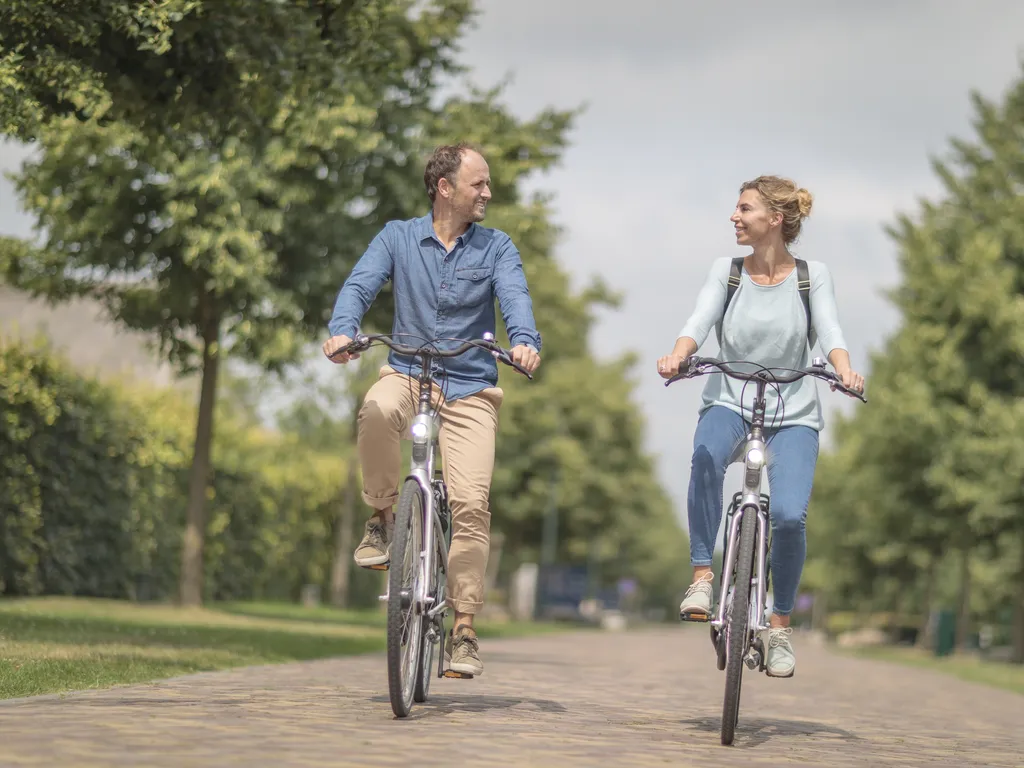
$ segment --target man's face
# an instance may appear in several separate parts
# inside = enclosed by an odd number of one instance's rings
[[[477,152],[465,150],[462,159],[449,200],[457,216],[467,222],[480,222],[485,218],[487,204],[491,198],[489,168],[483,157]]]

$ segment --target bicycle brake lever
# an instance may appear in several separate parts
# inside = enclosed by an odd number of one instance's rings
[[[491,349],[492,356],[508,365],[518,372],[525,376],[530,380],[534,380],[532,374],[519,364],[513,360],[510,354],[505,350],[499,347],[495,349]]]

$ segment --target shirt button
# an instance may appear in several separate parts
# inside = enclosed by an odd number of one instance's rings
[[[447,284],[446,283],[442,283],[441,286],[442,289],[446,289],[447,288]]]
[[[479,273],[473,273],[472,278],[474,280],[478,279],[479,277]]]

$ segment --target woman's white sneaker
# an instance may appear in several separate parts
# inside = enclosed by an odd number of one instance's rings
[[[771,628],[768,633],[768,647],[766,653],[766,674],[770,677],[784,678],[793,677],[795,670],[795,656],[790,638],[792,631],[790,627],[783,628]]]
[[[687,619],[691,616],[700,616],[705,619],[710,617],[714,595],[713,581],[714,577],[713,573],[707,572],[689,587],[679,607],[681,618]]]

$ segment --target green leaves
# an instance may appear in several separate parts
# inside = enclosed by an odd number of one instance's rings
[[[0,239],[0,271],[11,284],[57,302],[84,295],[99,300],[115,323],[151,334],[164,356],[185,374],[202,365],[204,339],[215,352],[280,372],[298,360],[325,329],[338,289],[373,236],[388,221],[421,215],[429,208],[422,182],[423,163],[435,144],[466,140],[479,144],[490,162],[494,197],[486,224],[509,232],[523,257],[545,346],[543,367],[534,386],[508,381],[494,493],[495,520],[512,542],[506,568],[536,553],[553,467],[560,468],[561,557],[596,562],[605,581],[635,574],[651,599],[668,604],[686,580],[685,539],[644,451],[627,361],[597,363],[586,348],[594,314],[617,299],[600,282],[575,293],[554,258],[559,233],[545,196],[523,199],[522,182],[558,163],[579,110],[548,109],[524,121],[501,103],[501,88],[474,89],[439,104],[438,82],[458,72],[454,57],[458,37],[473,13],[469,0],[325,0],[315,3],[268,0],[101,0],[66,3],[58,15],[48,2],[19,0],[0,9],[0,127],[37,145],[39,151],[14,181],[26,208],[37,216],[39,236],[34,244]],[[211,550],[228,573],[253,559],[272,558],[296,517],[324,499],[293,476],[278,494],[248,496],[249,472],[230,455],[214,460],[211,530],[224,540]],[[384,290],[363,325],[390,328],[391,295]],[[163,456],[146,442],[126,463]],[[218,452],[233,450],[220,431],[234,429],[229,422],[214,430]],[[297,408],[295,422],[316,420]],[[325,531],[308,527],[310,542]],[[289,507],[284,488],[300,500]]]
[[[191,458],[193,408],[177,393],[109,386],[79,376],[41,345],[4,345],[0,351],[0,593],[20,595],[46,593],[149,599],[172,598],[176,581],[186,488],[186,471]],[[330,527],[345,472],[337,457],[311,449],[296,434],[281,436],[256,427],[227,404],[221,413],[211,490],[207,590],[213,596],[295,598],[304,582],[324,583],[331,556]]]
[[[208,137],[261,134],[278,111],[284,95],[292,95],[302,103],[315,103],[332,84],[362,77],[405,90],[421,88],[437,68],[452,71],[451,43],[470,14],[466,0],[440,0],[423,4],[408,0],[327,0],[313,4],[272,0],[104,0],[65,3],[57,14],[48,0],[12,0],[0,9],[0,123],[5,131],[27,140],[53,118],[71,116],[127,122],[151,135],[198,132]]]

